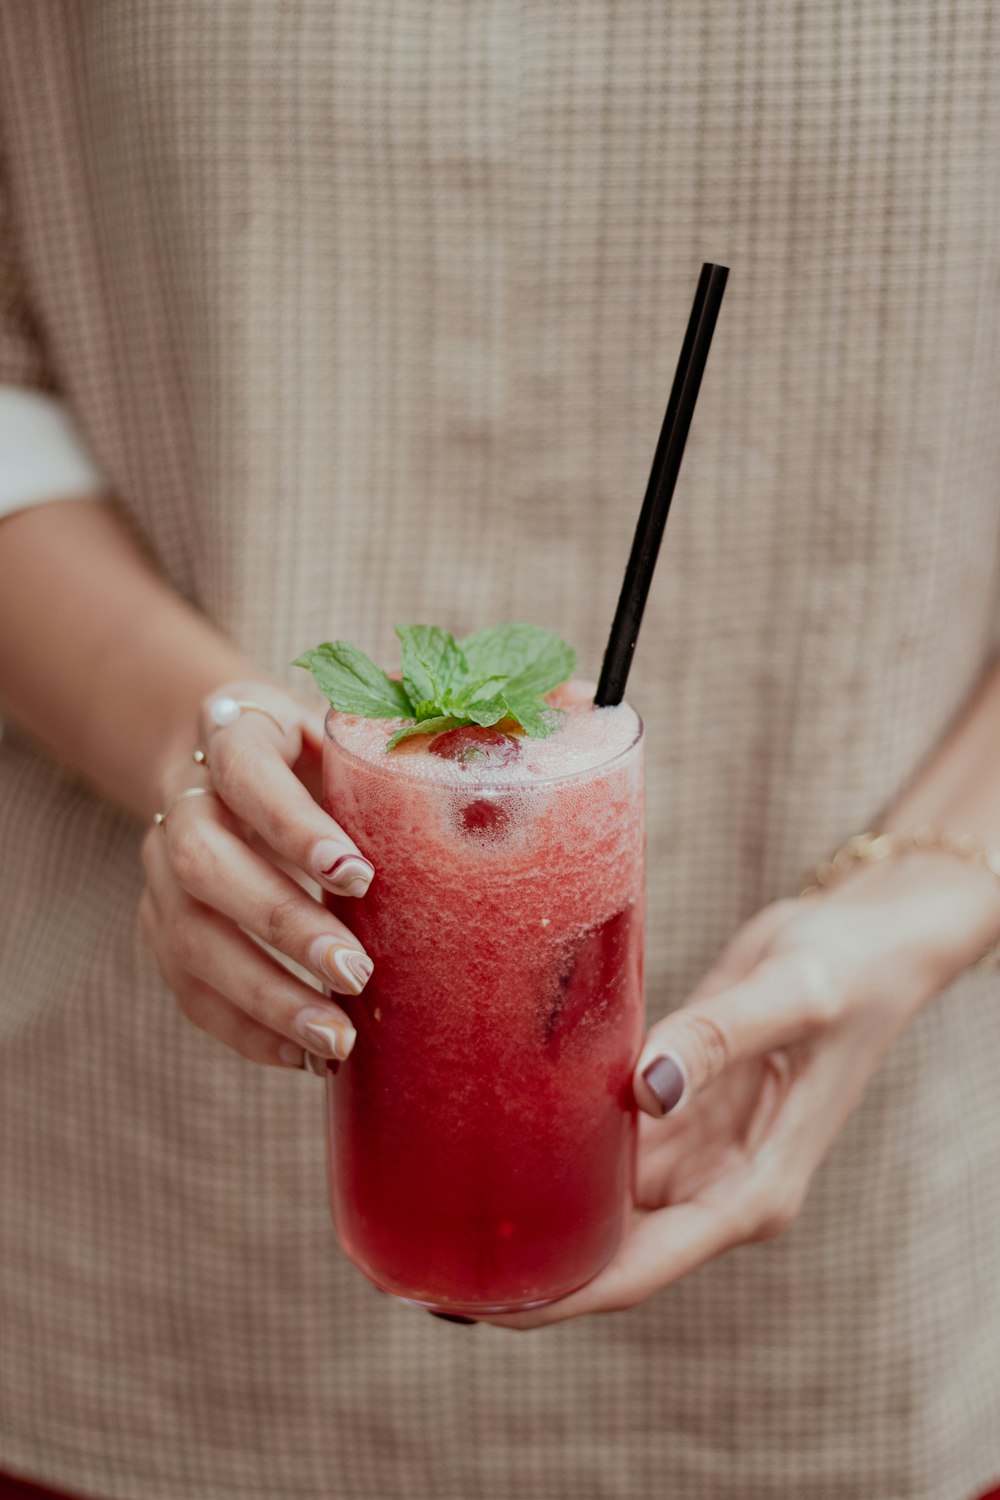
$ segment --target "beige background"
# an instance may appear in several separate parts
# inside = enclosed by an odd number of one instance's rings
[[[998,41],[992,0],[746,5],[737,0],[374,0],[103,6],[12,0],[0,13],[0,110],[9,218],[0,379],[52,385],[66,395],[123,504],[179,587],[268,666],[280,667],[315,639],[343,633],[388,658],[393,621],[431,618],[458,630],[522,615],[565,633],[595,672],[701,259],[722,259],[733,269],[631,689],[650,726],[650,1013],[676,1003],[734,926],[890,800],[928,753],[982,670],[996,623],[1000,453]],[[1000,1335],[995,1253],[1000,1225],[997,982],[968,979],[913,1027],[874,1082],[786,1238],[729,1256],[638,1311],[529,1336],[448,1327],[382,1299],[337,1257],[324,1204],[320,1091],[310,1077],[273,1076],[230,1057],[182,1021],[134,932],[139,832],[10,731],[0,761],[0,1464],[115,1500],[480,1500],[634,1500],[962,1500],[996,1476]]]

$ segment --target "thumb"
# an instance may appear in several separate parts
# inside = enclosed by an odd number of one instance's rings
[[[644,1111],[658,1118],[678,1108],[737,1061],[812,1038],[838,1018],[842,1003],[822,955],[795,950],[763,961],[747,978],[715,993],[698,996],[651,1027],[633,1074],[635,1100]]]
[[[325,725],[324,716],[311,708],[302,713],[301,730],[304,744],[313,750],[322,753],[325,736]]]

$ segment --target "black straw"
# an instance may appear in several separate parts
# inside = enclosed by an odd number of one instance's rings
[[[622,702],[641,622],[705,367],[728,275],[728,267],[707,263],[703,265],[629,558],[595,696],[595,705],[606,706]]]

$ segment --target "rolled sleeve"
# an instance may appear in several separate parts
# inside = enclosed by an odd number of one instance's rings
[[[13,204],[5,185],[3,142],[0,138],[0,516],[47,501],[91,497],[107,488],[60,393],[46,351],[20,250]]]
[[[93,461],[65,403],[48,392],[0,385],[0,516],[50,500],[93,497],[107,489],[103,477]]]

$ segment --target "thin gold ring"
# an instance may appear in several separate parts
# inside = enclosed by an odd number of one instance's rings
[[[258,712],[268,718],[279,730],[284,735],[287,731],[277,716],[263,705],[251,700],[237,700],[229,695],[223,695],[214,700],[209,706],[208,716],[215,728],[228,727],[236,722],[243,712],[250,711]]]
[[[169,814],[180,801],[191,797],[216,795],[212,788],[202,787],[190,787],[180,792],[167,807],[164,811],[155,813],[152,821],[154,825],[163,828]]]

